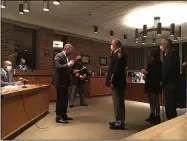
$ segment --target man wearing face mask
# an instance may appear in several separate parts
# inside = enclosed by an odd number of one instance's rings
[[[21,58],[20,61],[20,65],[19,65],[15,68],[18,70],[22,70],[27,72],[32,70],[31,69],[27,64],[26,66],[26,60],[23,58]]]
[[[72,76],[71,85],[72,83],[72,91],[70,101],[70,108],[73,108],[74,104],[74,101],[76,93],[79,93],[80,99],[80,106],[87,106],[87,105],[84,100],[84,88],[85,80],[88,75],[88,72],[86,68],[83,64],[81,58],[81,57],[79,54],[76,58],[76,61],[73,67],[73,70],[77,72],[75,73],[73,73]]]
[[[106,80],[106,86],[111,87],[112,91],[113,104],[114,108],[115,117],[115,121],[113,121],[109,123],[110,127],[110,129],[124,129],[125,123],[125,114],[124,93],[126,85],[126,75],[125,71],[126,69],[126,65],[127,59],[125,53],[123,52],[122,45],[121,41],[118,39],[113,39],[111,43],[111,49],[113,52],[113,53],[110,59],[110,64]]]
[[[65,44],[63,51],[57,54],[56,55],[54,59],[55,68],[55,72],[53,78],[53,84],[55,85],[57,93],[56,108],[56,121],[57,123],[61,123],[63,124],[68,123],[68,120],[72,120],[73,119],[67,116],[68,96],[68,88],[70,84],[70,75],[72,72],[72,66],[74,65],[74,61],[73,60],[69,61],[68,58],[69,54],[70,56],[73,50],[73,46],[70,44]]]
[[[164,51],[164,57],[162,69],[162,84],[163,90],[165,94],[165,110],[167,119],[169,120],[173,118],[177,117],[176,105],[176,101],[178,82],[180,74],[180,60],[179,55],[176,51],[176,50],[172,48],[172,41],[169,39],[164,39],[161,41],[161,45],[160,48],[163,53]]]
[[[1,70],[1,87],[7,86],[10,85],[18,85],[23,83],[20,81],[15,82],[17,81],[15,81],[11,72],[12,70],[12,63],[9,61],[4,61],[3,64],[3,68]]]

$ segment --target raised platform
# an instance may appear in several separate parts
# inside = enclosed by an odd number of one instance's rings
[[[127,137],[122,140],[186,140],[187,138],[187,114],[185,114],[178,117],[160,124],[156,126],[149,128],[140,132]]]
[[[11,139],[15,137],[18,134],[33,124],[42,117],[46,115],[48,113],[49,107],[49,98],[48,94],[50,86],[51,85],[44,85],[40,86],[32,85],[28,85],[27,88],[9,87],[3,87],[2,89],[1,100],[1,111],[2,121],[1,139]]]

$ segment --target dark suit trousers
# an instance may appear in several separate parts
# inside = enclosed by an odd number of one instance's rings
[[[67,113],[68,101],[68,87],[56,87],[57,94],[56,107],[56,116],[62,116],[62,118],[66,118],[67,114],[65,113]]]
[[[112,94],[113,102],[114,110],[116,121],[116,122],[123,123],[125,122],[125,108],[124,99],[125,101],[124,96],[124,92],[125,88],[113,88],[112,90]]]
[[[169,85],[164,88],[165,96],[165,111],[167,119],[169,120],[173,118],[177,117],[176,104],[176,89],[172,83],[171,85]]]

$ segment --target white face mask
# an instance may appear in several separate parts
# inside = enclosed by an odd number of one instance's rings
[[[12,70],[12,66],[7,66],[7,71],[11,71]]]

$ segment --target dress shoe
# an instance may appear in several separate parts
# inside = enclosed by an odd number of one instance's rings
[[[88,106],[88,104],[87,104],[83,103],[85,104],[80,104],[80,106]]]
[[[160,124],[161,121],[160,116],[155,116],[150,122],[155,125]]]
[[[125,130],[125,124],[123,123],[117,123],[117,122],[109,127],[111,128],[109,129],[116,130]]]
[[[62,118],[57,117],[56,120],[57,123],[67,124],[68,122],[68,121]]]
[[[75,106],[71,105],[70,104],[69,108],[73,108]]]
[[[154,120],[152,119],[156,116],[154,114],[150,114],[149,118],[148,118],[144,121],[149,121]]]
[[[110,127],[111,126],[115,124],[117,122],[115,121],[111,121],[113,122],[109,122]]]
[[[73,120],[73,118],[66,116],[68,117],[63,118],[66,120]]]

